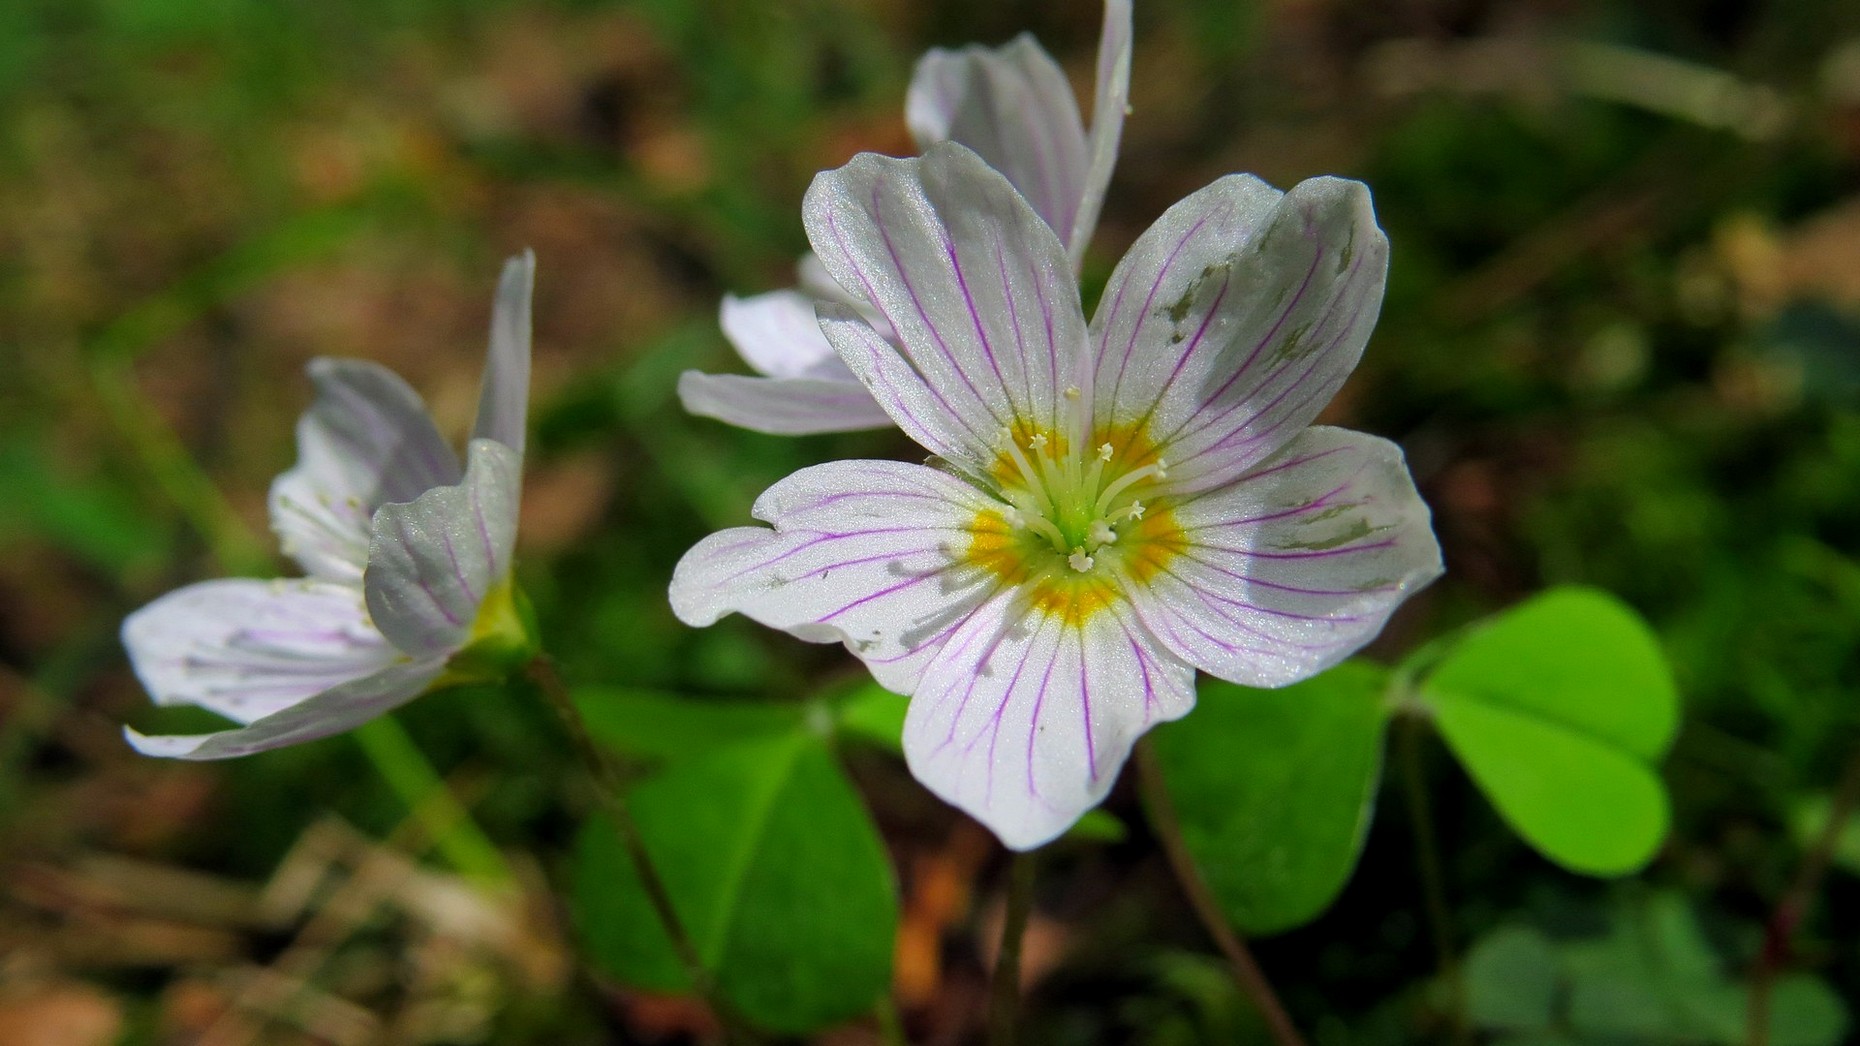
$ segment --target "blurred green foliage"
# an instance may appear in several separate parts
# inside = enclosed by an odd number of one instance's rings
[[[735,367],[713,323],[717,297],[787,284],[808,177],[865,147],[902,152],[901,91],[922,48],[1033,32],[1083,76],[1096,30],[1089,6],[1004,3],[418,0],[9,0],[0,9],[0,846],[37,861],[117,851],[262,881],[324,810],[385,838],[407,815],[350,742],[338,739],[210,769],[146,763],[121,749],[116,724],[205,729],[209,716],[148,710],[112,639],[123,613],[172,585],[223,572],[271,573],[264,487],[290,461],[290,420],[309,398],[301,362],[314,353],[365,355],[398,367],[462,430],[498,257],[527,244],[539,250],[537,430],[521,569],[552,652],[621,711],[648,692],[798,703],[781,730],[807,722],[806,702],[853,679],[847,657],[734,620],[697,632],[673,621],[662,596],[672,561],[709,529],[744,522],[752,496],[792,469],[829,457],[915,454],[894,435],[775,440],[683,417],[670,390],[679,370]],[[1281,4],[1162,0],[1139,4],[1132,118],[1088,280],[1174,199],[1232,169],[1284,184],[1321,172],[1365,178],[1394,247],[1390,291],[1379,330],[1334,417],[1403,441],[1436,514],[1450,573],[1390,628],[1383,660],[1553,583],[1609,590],[1650,620],[1678,676],[1684,719],[1664,770],[1674,829],[1643,875],[1669,900],[1578,880],[1533,854],[1433,747],[1421,754],[1471,999],[1523,1035],[1575,1035],[1584,976],[1640,991],[1623,942],[1646,908],[1708,914],[1709,946],[1654,935],[1700,993],[1727,1000],[1813,836],[1795,827],[1860,741],[1860,395],[1855,48],[1860,8],[1842,2]],[[1029,1002],[1042,1042],[1243,1042],[1259,1030],[1220,977],[1138,826],[1124,843],[1063,850],[1041,898],[1067,943]],[[1412,1042],[1444,1032],[1408,826],[1387,816],[1370,828],[1355,875],[1323,916],[1258,948],[1292,1008],[1322,1042]],[[471,689],[409,706],[404,724],[498,845],[537,856],[559,884],[582,819],[548,712],[502,692]],[[878,871],[897,869],[907,912],[962,834],[887,756],[806,741],[807,788],[832,794],[874,912]],[[1700,123],[1660,109],[1662,65],[1647,65],[1645,98],[1604,97],[1557,59],[1570,40],[1676,59],[1774,91],[1786,114],[1772,131]],[[1860,997],[1860,892],[1849,861],[1829,876],[1791,957],[1802,1042],[1831,1041],[1825,996]],[[541,992],[514,979],[485,996],[495,1043],[582,1041],[639,1034],[624,1006],[590,992]],[[74,964],[125,1001],[130,1041],[158,1042],[184,965]],[[937,927],[940,999],[974,989],[988,932],[980,900]],[[1547,1026],[1538,981],[1497,1002],[1482,973],[1555,956]],[[1106,815],[1139,826],[1133,797],[1119,792]],[[941,1028],[942,1010],[923,1002],[906,1023]],[[846,977],[845,1014],[877,983]],[[36,908],[9,923],[57,939]],[[963,864],[988,893],[995,868]],[[135,796],[130,815],[97,796]]]

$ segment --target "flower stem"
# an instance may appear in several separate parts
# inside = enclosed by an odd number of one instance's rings
[[[1402,776],[1430,932],[1436,955],[1437,966],[1448,993],[1448,1019],[1454,1042],[1468,1041],[1464,981],[1455,956],[1454,940],[1444,886],[1444,876],[1420,759],[1422,721],[1416,716],[1404,716],[1397,725]]]
[[[989,1025],[989,1046],[1014,1046],[1017,1038],[1018,1014],[1021,998],[1021,946],[1031,912],[1036,858],[1030,853],[1015,853],[1010,864],[1010,880],[1000,944],[992,974]]]
[[[401,725],[389,715],[368,722],[352,732],[355,739],[385,781],[420,824],[448,863],[461,874],[497,889],[514,890],[518,879],[501,853],[485,835]]]
[[[583,765],[596,782],[608,820],[618,832],[647,897],[697,995],[708,1004],[726,1029],[726,1037],[733,1041],[742,1037],[731,1010],[724,1005],[716,984],[675,907],[664,880],[653,861],[624,795],[618,770],[594,740],[552,660],[539,655],[528,663],[522,675],[557,712]]]
[[[1804,856],[1793,882],[1777,903],[1766,925],[1763,946],[1751,976],[1747,1006],[1747,1041],[1750,1046],[1768,1046],[1771,1031],[1770,1004],[1774,982],[1790,955],[1794,934],[1810,908],[1845,828],[1860,802],[1860,747],[1856,747],[1848,759],[1819,833],[1809,851]]]
[[[1237,986],[1248,995],[1263,1016],[1274,1042],[1281,1046],[1304,1046],[1304,1041],[1264,973],[1239,934],[1232,929],[1188,851],[1182,835],[1180,824],[1164,785],[1161,772],[1148,740],[1138,742],[1137,759],[1139,786],[1150,825],[1161,844],[1173,872],[1199,921],[1227,960]]]

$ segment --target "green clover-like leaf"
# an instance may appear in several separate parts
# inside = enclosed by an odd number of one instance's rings
[[[1185,720],[1156,728],[1152,744],[1188,849],[1226,914],[1241,930],[1254,935],[1280,932],[1307,922],[1328,907],[1345,884],[1360,852],[1379,778],[1388,709],[1384,697],[1388,673],[1364,662],[1348,662],[1312,679],[1278,690],[1258,690],[1220,682],[1203,683],[1196,710]]]
[[[1677,725],[1678,699],[1671,673],[1654,634],[1633,611],[1608,594],[1591,589],[1565,588],[1545,593],[1501,615],[1460,641],[1424,681],[1419,692],[1451,750],[1512,828],[1541,853],[1573,871],[1605,876],[1631,873],[1651,859],[1668,829],[1668,798],[1655,766],[1670,746]]]

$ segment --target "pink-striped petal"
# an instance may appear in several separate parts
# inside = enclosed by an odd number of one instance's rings
[[[1396,606],[1442,573],[1439,547],[1430,528],[1430,512],[1415,489],[1398,446],[1377,437],[1329,426],[1307,428],[1277,457],[1236,480],[1172,506],[1186,547],[1145,584],[1132,584],[1127,594],[1138,615],[1175,654],[1212,675],[1250,686],[1275,688],[1313,675],[1345,659],[1377,635]]]
[[[990,468],[1003,433],[1020,422],[1062,432],[1061,412],[1071,405],[1063,390],[1079,383],[1087,354],[1077,289],[1056,235],[1000,175],[960,144],[933,146],[922,158],[899,160],[863,153],[844,167],[818,175],[805,198],[804,213],[811,242],[834,280],[864,296],[894,330],[898,344],[860,332],[847,311],[821,305],[822,328],[848,365],[905,430],[935,453],[978,475]]]
[[[197,705],[244,724],[271,715],[324,690],[379,671],[401,657],[369,620],[358,587],[314,580],[223,579],[193,584],[163,596],[125,618],[120,635],[138,677],[157,705]]]
[[[985,824],[1011,849],[1030,850],[1058,836],[1107,794],[1136,739],[1153,724],[1185,715],[1194,703],[1194,669],[1167,651],[1122,606],[1105,607],[1079,623],[1029,607],[1020,591],[1003,590],[960,624],[925,670],[911,700],[903,736],[906,757],[913,774],[932,791]]]
[[[866,662],[882,686],[908,693],[924,664],[967,613],[994,589],[996,580],[964,562],[973,521],[992,504],[964,482],[929,467],[889,461],[841,461],[803,469],[771,487],[755,502],[754,516],[774,526],[737,528],[709,536],[686,554],[675,569],[669,593],[673,611],[687,624],[704,627],[728,613],[739,613],[812,642],[840,641]]]
[[[398,649],[418,659],[449,656],[465,645],[481,605],[492,586],[504,580],[510,568],[521,493],[521,464],[516,452],[498,440],[474,439],[469,447],[468,466],[462,483],[430,489],[411,502],[384,506],[374,517],[368,569],[364,581],[367,608],[376,626]]]
[[[354,728],[422,695],[445,668],[441,658],[410,662],[402,662],[320,692],[237,729],[201,735],[171,735],[149,736],[125,727],[127,742],[144,755],[192,760],[212,760],[233,758],[331,736]]]
[[[991,48],[973,45],[957,50],[933,49],[920,58],[907,94],[906,120],[921,150],[949,140],[966,146],[1008,179],[1059,237],[1073,234],[1091,157],[1077,103],[1063,71],[1029,34],[1023,34],[1004,46]]]
[[[420,397],[398,375],[370,361],[318,358],[307,368],[318,392],[313,404],[297,423],[298,463],[274,482],[269,497],[272,524],[285,549],[311,576],[352,583],[359,582],[367,561],[371,515],[384,503],[411,500],[430,487],[458,483],[460,472],[457,456],[437,431]]]
[[[1115,163],[1128,106],[1133,30],[1131,0],[1106,0],[1097,59],[1096,88],[1088,146],[1088,165],[1083,177],[1077,209],[1066,240],[1075,271],[1079,267],[1090,240],[1097,226],[1102,205]]]
[[[843,381],[807,377],[770,378],[686,371],[679,377],[678,394],[687,413],[713,418],[750,430],[779,435],[799,435],[891,427],[893,420],[860,383],[848,375]]]
[[[522,457],[525,447],[531,366],[531,304],[535,266],[534,253],[529,250],[506,261],[496,295],[479,405],[473,437],[499,441]]]
[[[1134,246],[1113,274],[1093,323],[1098,417],[1143,428],[1168,462],[1171,475],[1181,489],[1211,489],[1246,473],[1291,441],[1328,403],[1359,359],[1383,300],[1388,243],[1376,224],[1367,189],[1361,183],[1328,177],[1307,180],[1283,195],[1248,175],[1225,177],[1172,207]]]

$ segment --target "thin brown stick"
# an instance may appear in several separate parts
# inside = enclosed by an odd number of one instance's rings
[[[616,828],[645,892],[697,995],[712,1008],[732,1042],[746,1037],[722,997],[693,940],[677,912],[664,881],[652,859],[625,798],[619,774],[612,761],[596,743],[552,661],[540,655],[528,663],[523,676],[556,710],[582,763],[594,778],[609,822]]]
[[[1021,988],[1020,968],[1023,937],[1031,914],[1035,867],[1034,853],[1016,853],[1011,861],[1009,886],[1000,944],[991,978],[989,1046],[1014,1046],[1017,1038]]]
[[[1860,805],[1860,747],[1856,747],[1850,756],[1829,806],[1827,817],[1813,845],[1805,855],[1789,888],[1779,899],[1766,925],[1763,946],[1751,975],[1747,1008],[1747,1031],[1749,1046],[1768,1046],[1770,1034],[1770,1002],[1775,981],[1783,966],[1790,961],[1795,933],[1810,910],[1846,824]]]
[[[1194,863],[1183,840],[1180,825],[1147,739],[1137,746],[1137,764],[1140,788],[1151,827],[1163,847],[1166,857],[1194,913],[1227,960],[1237,985],[1249,996],[1262,1015],[1277,1046],[1305,1046],[1303,1040],[1264,973],[1239,934],[1233,930]]]

